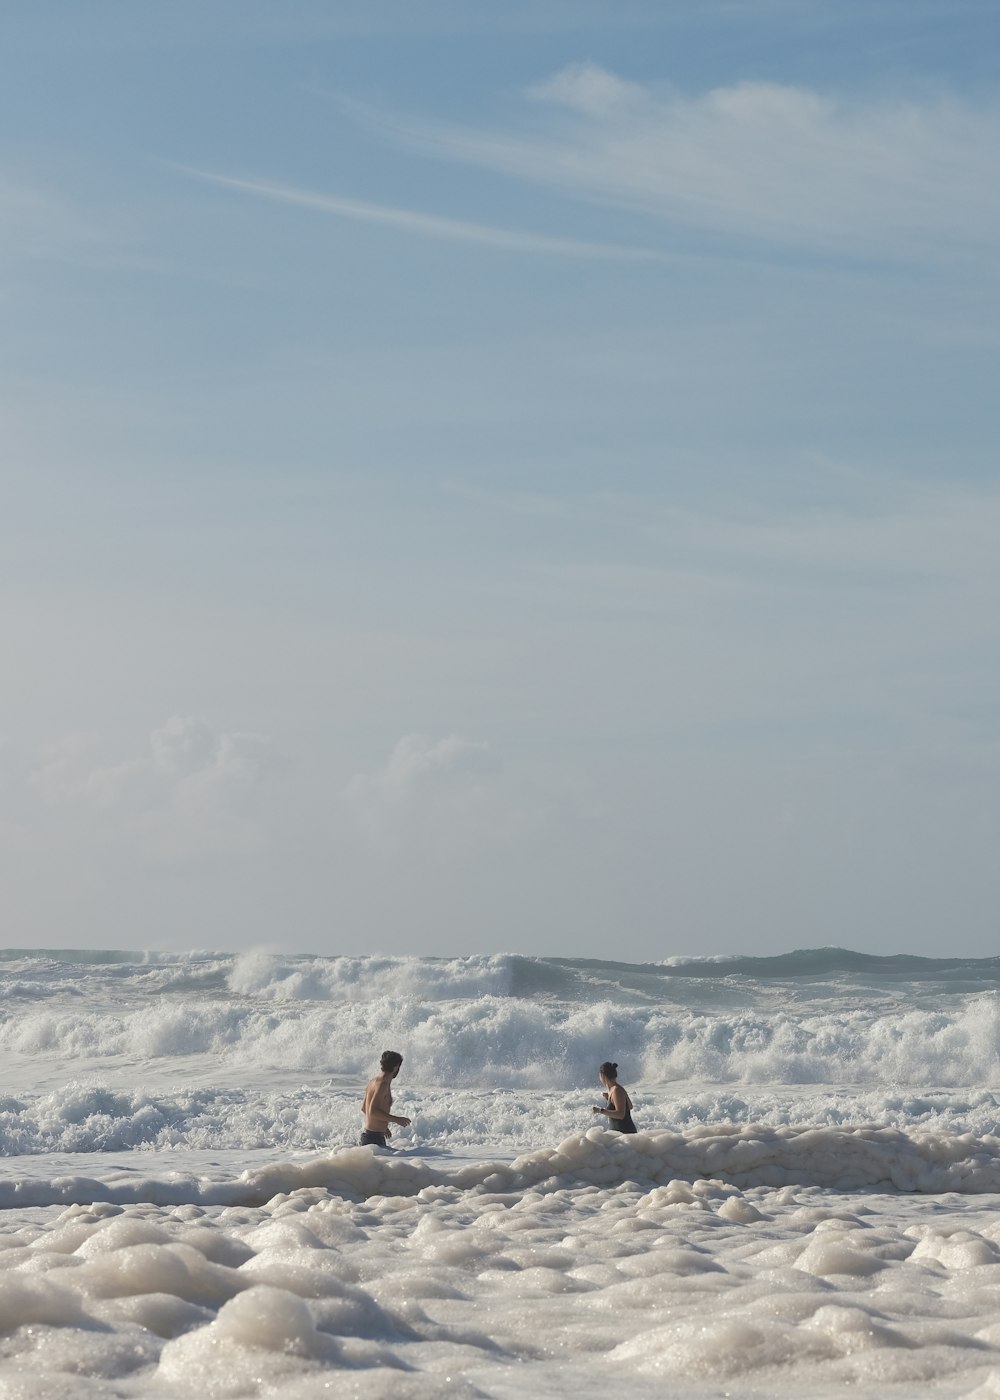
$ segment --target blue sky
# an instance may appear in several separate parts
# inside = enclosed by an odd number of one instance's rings
[[[39,3],[8,19],[0,65],[0,420],[2,424],[0,834],[9,946],[280,947],[445,954],[501,950],[640,959],[837,944],[873,950],[996,952],[1000,818],[1000,488],[997,475],[1000,24],[993,0],[487,3]]]

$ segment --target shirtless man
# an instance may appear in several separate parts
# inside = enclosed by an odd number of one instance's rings
[[[381,1054],[380,1071],[367,1085],[363,1099],[362,1110],[365,1126],[360,1139],[362,1145],[385,1147],[391,1134],[390,1124],[409,1126],[411,1119],[391,1114],[392,1101],[391,1084],[398,1074],[403,1061],[402,1055],[394,1051],[386,1051]]]

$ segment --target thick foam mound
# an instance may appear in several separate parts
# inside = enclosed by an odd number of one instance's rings
[[[411,1195],[434,1184],[502,1191],[530,1188],[551,1178],[580,1185],[613,1186],[628,1182],[662,1186],[676,1179],[725,1181],[742,1188],[793,1185],[930,1193],[1000,1193],[1000,1138],[912,1132],[873,1127],[843,1129],[714,1125],[697,1127],[683,1133],[658,1132],[623,1135],[597,1128],[567,1139],[557,1147],[522,1156],[509,1163],[474,1163],[452,1172],[416,1161],[396,1160],[367,1149],[350,1149],[305,1167],[267,1169],[245,1183],[259,1200],[292,1169],[296,1185],[283,1184],[279,1189],[321,1185],[362,1197],[378,1194]]]
[[[908,1192],[977,1194],[1000,1191],[1000,1138],[912,1132],[873,1127],[838,1129],[717,1125],[694,1128],[685,1133],[657,1132],[625,1136],[598,1128],[512,1161],[474,1162],[452,1169],[439,1159],[430,1162],[359,1147],[319,1156],[305,1163],[277,1163],[226,1181],[208,1181],[177,1173],[160,1178],[140,1176],[134,1169],[100,1179],[78,1177],[0,1182],[0,1208],[93,1202],[224,1205],[261,1205],[280,1194],[316,1187],[347,1199],[361,1200],[376,1196],[412,1196],[432,1187],[509,1192],[528,1189],[552,1180],[558,1185],[614,1187],[628,1182],[657,1187],[678,1180],[716,1180],[744,1188],[793,1185]]]

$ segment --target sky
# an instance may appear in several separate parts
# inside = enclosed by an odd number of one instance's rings
[[[0,58],[0,870],[4,946],[456,955],[500,952],[652,960],[687,954],[767,953],[832,944],[873,952],[1000,953],[1000,257],[1000,17],[994,0],[290,0],[38,0],[8,9]]]

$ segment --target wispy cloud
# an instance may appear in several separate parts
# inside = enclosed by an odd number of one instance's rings
[[[570,499],[541,492],[476,490],[463,486],[450,489],[474,508],[572,525],[583,532],[602,527],[606,537],[648,562],[594,566],[604,585],[611,574],[650,581],[659,573],[669,585],[677,568],[689,568],[726,579],[797,576],[801,582],[911,583],[922,586],[964,588],[983,599],[985,616],[1000,602],[1000,559],[994,544],[1000,532],[1000,490],[965,485],[879,486],[845,468],[840,472],[841,502],[804,511],[722,500],[715,509],[680,505],[663,493],[598,492]]]
[[[918,258],[996,250],[1000,244],[1000,190],[995,165],[1000,139],[1000,106],[956,96],[927,98],[837,96],[777,83],[744,82],[694,95],[629,82],[591,63],[565,69],[525,93],[534,116],[522,117],[516,130],[483,130],[411,120],[394,124],[383,115],[346,103],[345,109],[397,140],[437,156],[467,162],[565,192],[588,202],[633,209],[669,225],[821,252]]]
[[[630,262],[657,260],[663,255],[651,249],[568,239],[523,232],[386,205],[350,199],[253,179],[243,179],[181,166],[185,173],[218,186],[276,202],[296,205],[341,218],[380,225],[420,237],[481,246],[514,253]]]
[[[5,172],[0,175],[0,257],[77,260],[85,250],[88,254],[112,240],[112,232],[87,215],[67,197],[37,182],[16,177]]]

